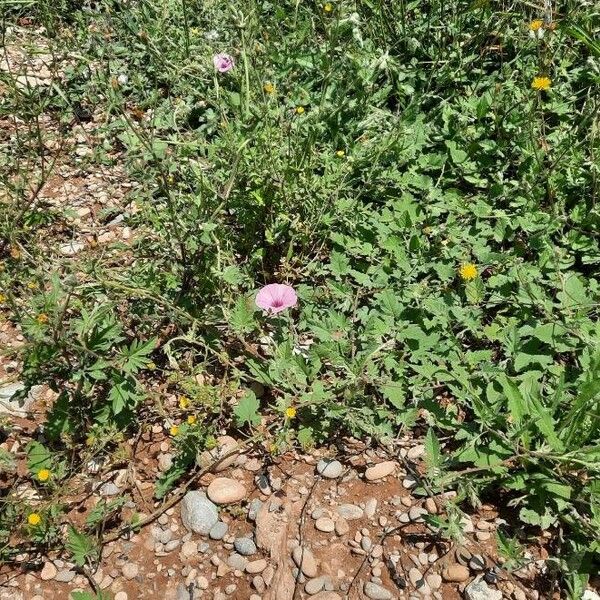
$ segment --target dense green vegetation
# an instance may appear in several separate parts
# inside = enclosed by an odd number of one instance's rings
[[[578,598],[600,557],[600,422],[599,151],[600,15],[594,1],[563,1],[549,15],[525,2],[403,1],[273,2],[215,3],[188,0],[113,2],[89,9],[66,2],[8,3],[3,29],[25,17],[43,27],[60,73],[49,88],[21,87],[12,73],[2,72],[1,117],[19,119],[26,132],[11,143],[3,137],[2,177],[8,193],[0,202],[1,285],[3,317],[21,325],[27,342],[22,355],[27,384],[47,383],[60,394],[49,415],[47,447],[29,448],[45,467],[68,479],[74,452],[110,453],[119,437],[165,417],[150,383],[163,379],[195,409],[198,422],[174,419],[180,456],[157,490],[162,494],[193,467],[195,452],[208,444],[218,422],[252,434],[265,416],[273,451],[325,443],[340,430],[384,443],[418,425],[427,430],[428,468],[425,482],[429,490],[458,489],[458,507],[491,497],[512,510],[514,538],[502,537],[500,546],[518,565],[518,548],[549,530],[551,561],[567,597]],[[135,241],[110,252],[90,251],[67,260],[49,252],[45,233],[58,231],[65,214],[31,198],[31,187],[49,177],[39,150],[46,132],[39,120],[49,113],[59,130],[102,110],[101,140],[85,160],[104,167],[125,159],[129,176],[139,184],[130,192],[136,208],[128,217]],[[273,317],[255,307],[256,290],[271,282],[287,283],[298,291],[298,305]],[[26,506],[4,506],[4,537]],[[221,73],[212,62],[215,53],[229,54],[234,67]],[[31,534],[50,544],[58,532],[50,526]],[[60,514],[55,492],[49,522]]]

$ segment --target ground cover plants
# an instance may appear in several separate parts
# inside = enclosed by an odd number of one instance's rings
[[[28,432],[19,456],[2,449],[1,560],[13,565],[16,556],[62,547],[82,566],[95,562],[102,536],[128,524],[115,518],[122,506],[105,502],[83,525],[70,523],[68,501],[83,466],[93,459],[123,460],[124,441],[159,425],[168,431],[176,451],[172,466],[155,478],[154,499],[167,498],[199,468],[197,456],[212,448],[221,429],[260,443],[274,456],[295,448],[323,448],[344,434],[385,447],[410,431],[424,434],[427,466],[414,493],[424,496],[456,490],[453,507],[430,523],[449,538],[459,537],[461,511],[493,501],[509,524],[496,540],[509,570],[523,565],[525,548],[542,542],[547,555],[543,597],[580,598],[600,564],[600,497],[599,154],[600,14],[594,2],[566,0],[558,3],[430,1],[249,2],[237,3],[144,0],[87,2],[4,2],[1,85],[0,306],[3,322],[23,335],[23,344],[2,349],[0,360],[17,362],[17,373],[3,367],[4,385],[23,382],[17,393],[25,399],[32,386],[47,385],[53,395],[45,410],[42,431]],[[73,208],[42,195],[59,166],[68,163],[83,171],[120,165],[128,182],[124,215],[109,204],[99,210],[104,223],[121,218],[133,234],[125,240],[74,239]],[[77,152],[72,133],[90,123],[96,126],[86,152]],[[19,54],[46,59],[44,77],[18,58]],[[15,434],[9,414],[2,421],[3,441]],[[35,497],[14,495],[24,485]]]

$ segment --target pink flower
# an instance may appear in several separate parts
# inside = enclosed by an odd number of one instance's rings
[[[226,53],[221,53],[213,56],[213,63],[216,70],[222,73],[226,73],[234,68],[234,60],[232,56]]]
[[[283,284],[270,284],[263,287],[258,293],[256,297],[256,305],[260,308],[274,314],[284,310],[297,304],[297,295],[294,289],[290,286]]]

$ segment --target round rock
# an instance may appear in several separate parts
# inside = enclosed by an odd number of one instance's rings
[[[311,551],[298,545],[292,552],[292,557],[296,565],[302,572],[305,576],[311,578],[316,577],[317,573],[317,563]]]
[[[257,549],[256,545],[253,540],[247,537],[243,537],[234,539],[234,548],[240,555],[245,556],[250,556],[256,553]]]
[[[222,477],[218,477],[211,482],[207,490],[207,494],[209,499],[216,504],[230,504],[240,502],[246,495],[246,489],[243,484],[233,479]]]
[[[363,511],[360,507],[353,504],[343,504],[337,507],[337,512],[339,516],[347,520],[352,520],[361,519],[363,516]]]
[[[204,535],[208,534],[213,527],[218,521],[218,508],[207,498],[204,493],[197,491],[191,491],[186,493],[181,503],[181,519],[184,526],[189,530]]]
[[[391,600],[393,597],[392,593],[378,584],[371,582],[366,582],[364,586],[364,592],[367,597],[371,600]]]
[[[325,459],[321,459],[317,464],[316,468],[318,473],[322,476],[329,479],[335,479],[341,476],[343,469],[343,465],[339,461],[335,460]]]
[[[139,568],[137,564],[129,562],[124,565],[122,569],[122,573],[125,578],[129,580],[133,579],[137,576],[139,572]]]
[[[393,461],[384,461],[366,469],[365,474],[365,478],[369,481],[375,481],[381,479],[390,475],[395,471],[396,467],[396,463]]]
[[[264,559],[261,559],[253,561],[247,563],[245,569],[247,573],[251,574],[255,574],[262,573],[266,569],[267,565],[267,561]]]
[[[52,562],[45,562],[40,574],[40,578],[45,581],[53,579],[57,573],[57,569]]]
[[[470,573],[468,568],[462,565],[458,564],[454,564],[447,567],[442,571],[442,577],[444,581],[451,582],[456,582],[458,583],[463,582],[469,579]]]
[[[335,528],[335,524],[333,520],[327,517],[322,517],[317,519],[315,523],[315,528],[322,532],[328,533],[333,532]]]
[[[214,540],[221,540],[226,534],[228,530],[228,525],[222,521],[218,521],[209,531],[209,537]]]

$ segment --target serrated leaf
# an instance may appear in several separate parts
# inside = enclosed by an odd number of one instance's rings
[[[248,390],[233,410],[237,422],[240,426],[245,424],[256,425],[260,424],[261,420],[258,410],[260,405],[259,401],[251,390]]]
[[[254,317],[254,308],[250,299],[243,297],[239,297],[236,302],[234,307],[229,317],[229,323],[234,331],[239,334],[251,333],[256,327],[256,323]]]
[[[69,526],[67,540],[65,545],[66,549],[70,552],[76,565],[83,566],[88,562],[88,559],[95,560],[97,556],[98,548],[97,543],[95,539],[79,531],[72,526]]]

